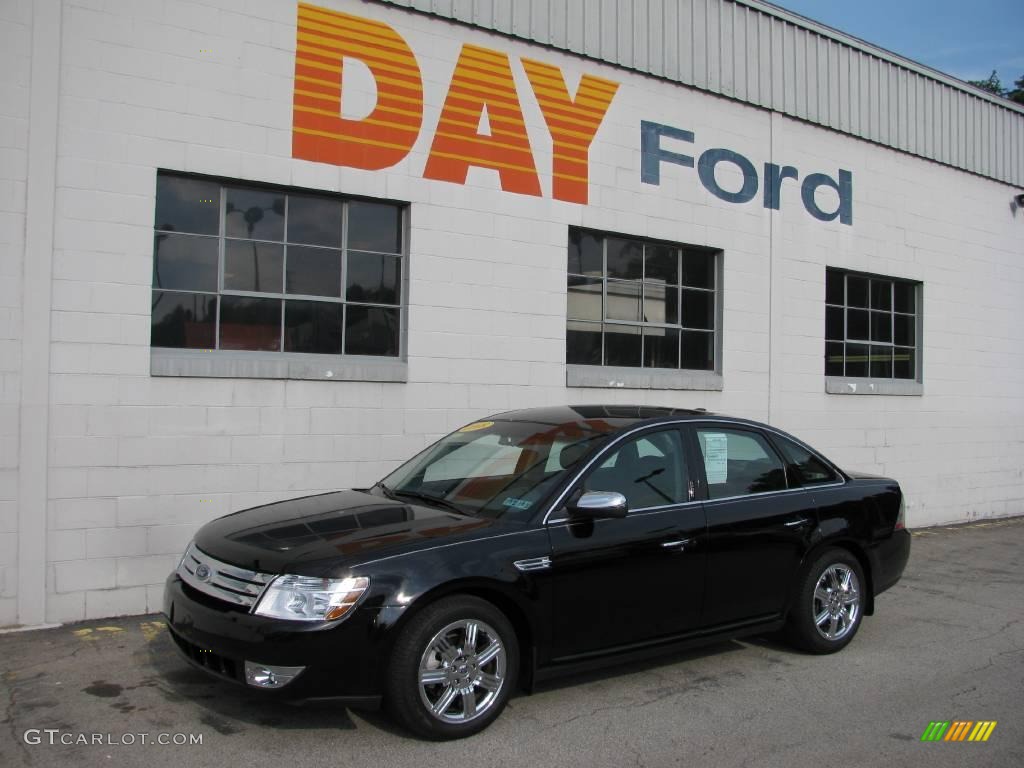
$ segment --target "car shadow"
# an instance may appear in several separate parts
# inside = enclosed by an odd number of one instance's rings
[[[244,724],[298,730],[321,729],[351,730],[356,727],[346,706],[330,701],[314,701],[296,704],[280,700],[273,700],[228,681],[218,679],[190,665],[179,653],[168,633],[163,631],[136,654],[144,656],[137,660],[144,670],[148,668],[151,674],[145,677],[140,685],[154,689],[167,701],[173,703],[190,702],[202,710],[198,721],[223,735],[231,735],[244,729]]]

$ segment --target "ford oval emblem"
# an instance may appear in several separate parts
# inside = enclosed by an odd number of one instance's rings
[[[207,582],[211,580],[212,574],[211,570],[207,564],[201,564],[196,567],[195,574],[196,578],[203,582]]]

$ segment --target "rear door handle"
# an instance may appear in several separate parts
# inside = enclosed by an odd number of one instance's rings
[[[677,549],[681,551],[685,549],[692,541],[691,538],[662,542],[661,547],[665,549]]]
[[[789,521],[783,524],[786,527],[796,527],[805,525],[809,522],[808,518],[801,517],[797,519]]]

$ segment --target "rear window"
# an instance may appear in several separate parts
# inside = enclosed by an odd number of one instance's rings
[[[786,460],[790,473],[795,480],[802,485],[812,485],[833,482],[838,479],[837,474],[822,461],[812,454],[809,450],[790,440],[777,435],[773,438]]]

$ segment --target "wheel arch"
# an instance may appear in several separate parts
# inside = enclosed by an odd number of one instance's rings
[[[533,689],[535,662],[535,629],[528,612],[500,581],[473,579],[448,582],[423,593],[410,603],[388,633],[391,645],[411,619],[427,607],[445,598],[468,595],[486,601],[503,613],[513,627],[519,648],[519,687],[531,693]]]
[[[821,541],[809,550],[804,557],[795,582],[791,590],[790,602],[792,603],[792,594],[796,591],[806,569],[826,550],[832,548],[845,550],[856,558],[865,577],[863,615],[872,615],[874,611],[874,576],[871,561],[862,545],[854,539],[841,537]]]

